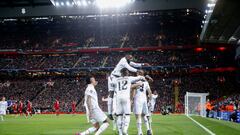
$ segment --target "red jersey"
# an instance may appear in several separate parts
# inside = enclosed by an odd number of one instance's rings
[[[60,107],[59,101],[57,101],[54,103],[54,107],[57,111]]]
[[[17,104],[15,102],[13,105],[13,110],[15,114],[17,111]]]
[[[32,103],[30,102],[28,102],[27,107],[27,111],[31,112],[32,108]]]
[[[20,113],[21,112],[22,112],[23,107],[23,103],[21,101],[19,104],[19,109],[18,107]]]
[[[74,102],[72,102],[72,111],[75,112],[76,108],[76,103]]]

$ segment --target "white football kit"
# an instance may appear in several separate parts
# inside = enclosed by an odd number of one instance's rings
[[[123,68],[127,68],[129,71],[133,72],[137,72],[137,69],[133,68],[136,67],[140,67],[143,65],[139,63],[137,63],[126,61],[128,60],[124,57],[123,57],[116,66],[109,77],[108,78],[108,89],[109,91],[113,91],[114,88],[113,87],[114,78],[115,80],[116,78],[121,76],[121,72],[120,72]]]
[[[150,105],[150,111],[153,112],[154,110],[155,105],[157,97],[158,97],[158,95],[152,94],[152,99],[149,101]]]
[[[114,81],[115,86],[114,84],[115,89],[114,89],[116,93],[116,103],[117,107],[116,110],[116,114],[119,115],[127,114],[127,115],[131,113],[131,108],[130,97],[131,87],[132,83],[137,81],[142,80],[145,78],[140,76],[138,77],[122,77],[116,78],[115,83]]]
[[[6,115],[6,112],[8,105],[7,101],[0,101],[0,115]]]
[[[149,83],[146,81],[144,81],[142,85],[143,86],[138,87],[135,94],[134,99],[134,113],[138,115],[141,114],[146,114],[150,113],[148,111],[147,96],[147,90],[150,89]]]
[[[89,84],[86,89],[85,92],[85,100],[84,104],[86,109],[86,112],[88,120],[89,120],[90,117],[90,121],[93,125],[94,124],[97,122],[104,122],[107,118],[107,116],[105,114],[100,108],[98,104],[98,98],[97,93],[93,85],[91,84]],[[88,108],[87,103],[87,96],[90,96],[91,98],[91,105],[92,107],[90,111],[89,109],[91,108]],[[91,112],[91,118],[90,116],[89,112],[90,114]]]

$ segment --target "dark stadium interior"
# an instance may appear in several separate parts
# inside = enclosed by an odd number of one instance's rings
[[[129,12],[102,14],[84,14],[72,15],[70,14],[62,15],[51,13],[48,15],[39,16],[33,12],[23,17],[18,17],[9,11],[9,17],[0,14],[0,96],[5,96],[9,99],[18,101],[21,100],[25,101],[29,100],[33,103],[33,107],[39,109],[43,112],[52,112],[55,99],[59,99],[62,112],[70,112],[71,108],[69,106],[72,101],[77,101],[77,112],[84,112],[83,101],[85,100],[83,95],[86,87],[84,80],[87,74],[94,74],[96,78],[99,82],[97,88],[100,100],[108,95],[107,80],[107,76],[119,61],[127,53],[134,55],[134,61],[148,63],[152,66],[143,68],[148,74],[154,78],[154,82],[150,84],[152,90],[156,90],[161,98],[157,98],[156,108],[155,112],[159,112],[166,107],[173,113],[184,113],[184,96],[187,92],[209,92],[209,98],[214,101],[213,104],[216,110],[218,106],[229,104],[233,102],[239,103],[240,95],[240,64],[236,49],[240,43],[240,27],[239,0],[218,0],[211,17],[205,17],[204,5],[199,8],[193,6],[182,8],[186,3],[176,8],[134,11]],[[39,9],[49,5],[49,8],[54,8],[50,0],[5,0],[0,2],[0,9],[7,11],[11,9],[16,10],[20,7],[26,7],[27,12],[31,12],[31,8]],[[178,104],[177,108],[175,98],[174,87],[179,87]],[[99,100],[101,108],[107,112],[107,103]],[[145,2],[140,0],[136,2]]]

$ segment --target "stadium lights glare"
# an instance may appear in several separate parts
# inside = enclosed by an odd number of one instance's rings
[[[50,0],[54,2],[54,4],[53,5],[57,7],[60,6],[74,6],[72,5],[80,6],[84,6],[93,5],[97,6],[97,7],[102,9],[103,8],[119,8],[124,6],[135,2],[135,0],[96,0],[92,1],[88,0],[72,0],[72,2],[69,1],[71,0],[62,1],[58,1]]]
[[[206,5],[210,8],[215,6],[215,4],[208,4]]]
[[[126,5],[134,2],[136,0],[113,0],[115,1],[111,0],[96,0],[96,5],[100,8],[117,8],[122,7]]]
[[[69,6],[70,6],[70,2],[68,1],[66,1],[66,5]]]
[[[77,1],[77,5],[80,6],[81,6],[81,1]]]
[[[87,1],[85,0],[83,0],[82,3],[83,6],[87,6]]]
[[[54,4],[58,7],[59,6],[59,2],[57,2]]]

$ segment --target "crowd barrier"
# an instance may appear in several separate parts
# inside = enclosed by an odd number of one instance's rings
[[[212,111],[211,113],[210,111],[209,117],[223,120],[227,121],[231,121],[231,117],[230,116],[234,113],[236,113],[236,122],[239,123],[240,123],[240,111],[234,112],[230,112],[226,111],[220,112]]]

